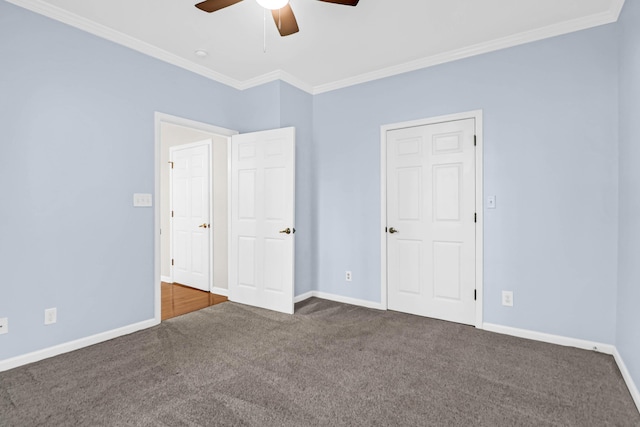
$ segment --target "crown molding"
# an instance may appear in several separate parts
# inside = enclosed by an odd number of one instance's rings
[[[314,87],[311,85],[284,71],[280,71],[280,80],[281,80],[297,88],[310,94],[314,94]]]
[[[6,0],[8,2],[111,41],[194,73],[239,90],[244,90],[277,80],[283,81],[307,93],[315,95],[397,75],[454,61],[569,33],[615,22],[617,21],[626,0],[613,0],[609,10],[601,13],[533,30],[455,50],[431,56],[328,83],[314,86],[282,70],[277,70],[243,81],[235,79],[118,31],[38,0]]]
[[[274,70],[274,71],[245,80],[240,83],[237,89],[244,90],[259,86],[268,83],[275,81],[280,80],[280,76],[281,70]]]
[[[308,93],[313,94],[313,86],[281,70],[277,70],[243,81],[237,80],[162,49],[101,24],[94,22],[83,17],[39,0],[5,0],[11,3],[21,7],[108,40],[168,63],[239,90],[244,90],[274,81],[281,80]]]
[[[283,81],[307,93],[312,94],[314,89],[312,86],[290,74],[282,70],[276,70],[244,81],[238,85],[237,89],[244,90],[262,85],[262,84],[269,83],[273,81]]]
[[[582,30],[616,22],[625,0],[615,0],[610,10],[598,14],[563,22],[549,26],[481,43],[467,47],[427,57],[394,66],[389,67],[334,82],[320,85],[314,87],[313,94],[319,94],[413,71],[504,49]]]
[[[133,37],[60,8],[37,0],[5,0],[8,2],[63,23],[124,46],[160,60],[187,70],[207,78],[237,89],[241,89],[241,82],[225,75],[193,62]]]
[[[610,12],[613,18],[612,22],[618,20],[622,10],[625,3],[625,0],[613,0],[611,5]]]

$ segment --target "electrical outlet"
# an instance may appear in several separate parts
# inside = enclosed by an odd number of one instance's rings
[[[0,318],[0,335],[3,334],[5,334],[9,332],[8,327],[8,318]]]
[[[53,324],[57,322],[57,309],[55,308],[50,308],[45,310],[44,314],[45,312],[44,323],[46,325]]]
[[[352,281],[352,272],[350,271],[346,271],[345,279],[349,282]]]
[[[511,291],[502,291],[502,305],[505,306],[512,307],[513,305],[513,292]]]
[[[490,209],[496,209],[496,196],[489,196],[487,199],[487,208]]]

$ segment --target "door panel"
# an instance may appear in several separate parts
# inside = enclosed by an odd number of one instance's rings
[[[233,271],[237,271],[238,283],[241,286],[247,287],[255,289],[256,285],[255,278],[256,255],[255,257],[256,247],[256,239],[251,237],[239,236],[238,239],[238,247],[237,266]]]
[[[460,175],[462,165],[458,164],[452,165],[443,165],[434,167],[433,171],[434,199],[433,201],[435,221],[460,221],[460,211],[461,203],[460,199],[461,193],[460,185],[461,185]]]
[[[461,242],[433,242],[433,269],[434,297],[456,300],[460,300],[461,292],[460,274],[461,264]]]
[[[388,308],[394,310],[468,324],[475,324],[475,154],[474,147],[475,119],[468,119],[388,131],[387,139],[387,221],[398,233],[387,234]]]
[[[409,240],[398,239],[397,245],[398,251],[397,257],[398,269],[398,291],[405,294],[417,295],[421,294],[421,279],[422,242]]]
[[[398,218],[404,220],[411,220],[420,221],[420,210],[421,206],[419,194],[421,193],[422,172],[421,168],[402,168],[397,171],[397,179],[398,185],[397,189],[398,195]]]
[[[231,243],[229,297],[232,301],[293,314],[294,274],[294,223],[295,133],[293,128],[287,128],[232,136],[232,146]],[[289,228],[290,234],[280,232]]]

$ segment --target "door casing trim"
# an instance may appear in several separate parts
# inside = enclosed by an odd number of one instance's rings
[[[237,131],[164,113],[156,112],[154,114],[154,225],[154,318],[155,322],[160,323],[161,319],[161,256],[160,245],[161,241],[160,232],[161,226],[160,207],[161,187],[160,189],[161,166],[161,123],[168,123],[218,135],[223,137],[227,137],[227,149],[228,163],[230,163],[230,146],[231,136],[240,133]],[[229,180],[228,184],[229,188],[231,184]]]
[[[387,269],[387,234],[385,230],[387,226],[387,217],[386,213],[387,205],[387,132],[399,129],[422,126],[445,122],[469,119],[475,119],[476,146],[475,151],[476,172],[475,181],[475,202],[477,217],[475,251],[476,255],[475,264],[475,277],[477,296],[476,302],[475,327],[479,329],[483,328],[483,228],[484,223],[483,184],[483,110],[478,110],[471,111],[385,125],[381,126],[380,161],[381,215],[380,238],[381,246],[381,303],[382,309],[388,309],[388,301],[387,294],[388,290]]]

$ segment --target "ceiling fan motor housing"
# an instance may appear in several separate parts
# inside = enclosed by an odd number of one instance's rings
[[[289,1],[290,0],[256,0],[258,4],[264,8],[272,10],[275,10],[280,9],[286,5]]]
[[[281,36],[287,36],[298,32],[299,30],[296,18],[289,4],[289,0],[256,0],[259,5],[267,9],[272,10],[273,17]],[[199,9],[208,13],[214,12],[242,1],[243,0],[205,0],[195,5]],[[356,6],[359,0],[318,0],[324,2],[352,6]]]

